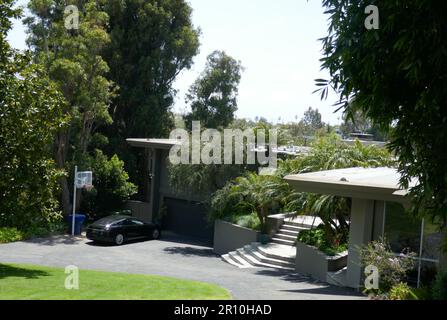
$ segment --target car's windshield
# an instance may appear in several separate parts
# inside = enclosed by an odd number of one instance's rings
[[[112,216],[110,217],[106,217],[99,220],[94,223],[94,225],[102,226],[114,224],[121,221],[125,220],[125,217],[116,216]]]

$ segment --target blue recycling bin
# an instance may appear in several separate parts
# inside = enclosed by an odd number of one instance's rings
[[[82,230],[82,225],[86,218],[86,215],[80,214],[76,214],[75,217],[75,224],[74,231],[75,235],[80,235]],[[72,229],[72,225],[73,215],[69,215],[67,218],[68,223],[69,227],[69,232],[71,235]]]

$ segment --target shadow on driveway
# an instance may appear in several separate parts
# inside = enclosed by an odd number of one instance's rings
[[[84,241],[85,239],[84,237],[80,236],[72,237],[71,235],[65,234],[63,235],[55,235],[45,238],[36,238],[29,240],[28,240],[24,242],[32,243],[44,246],[55,246],[60,244],[71,245],[75,245],[80,243]]]
[[[195,246],[199,246],[204,247],[211,248],[213,247],[211,242],[202,239],[178,234],[168,231],[162,231],[162,235],[160,239],[160,241],[170,242],[182,244],[187,244]]]
[[[286,271],[278,269],[263,269],[256,272],[256,274],[267,276],[275,277],[280,280],[299,284],[297,283],[315,284],[319,287],[298,289],[280,290],[284,292],[297,293],[304,293],[325,295],[346,296],[354,296],[363,297],[365,296],[358,292],[353,289],[334,286],[328,284],[294,272]]]
[[[179,255],[190,257],[190,256],[211,257],[217,257],[219,256],[215,254],[211,248],[203,248],[183,247],[168,247],[163,249],[163,251],[168,253],[171,254],[181,254]]]
[[[349,297],[357,296],[360,298],[367,298],[353,289],[344,288],[340,288],[328,285],[320,287],[314,288],[301,289],[281,290],[281,291],[285,292],[296,293],[300,293],[317,294],[322,295],[343,296],[351,296]]]
[[[277,269],[262,269],[257,271],[256,270],[256,274],[267,276],[275,277],[284,281],[286,281],[294,283],[317,283],[315,284],[321,283],[321,282],[297,273],[285,270]]]

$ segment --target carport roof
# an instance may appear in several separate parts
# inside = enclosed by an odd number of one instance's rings
[[[137,139],[131,138],[133,139],[126,139],[126,140],[131,146],[144,148],[165,149],[171,149],[171,147],[175,145],[181,143],[177,140],[173,139]]]
[[[397,170],[392,168],[381,167],[379,168],[350,168],[316,172],[293,175],[286,176],[285,180],[298,191],[356,198],[389,201],[406,202],[407,190],[400,189],[399,184],[400,175]]]

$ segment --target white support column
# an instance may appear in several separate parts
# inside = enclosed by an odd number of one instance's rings
[[[351,217],[349,239],[349,248],[347,270],[347,286],[354,288],[358,288],[361,287],[361,281],[363,273],[360,257],[360,247],[371,241],[374,212],[374,200],[370,200],[353,198],[351,208]]]

